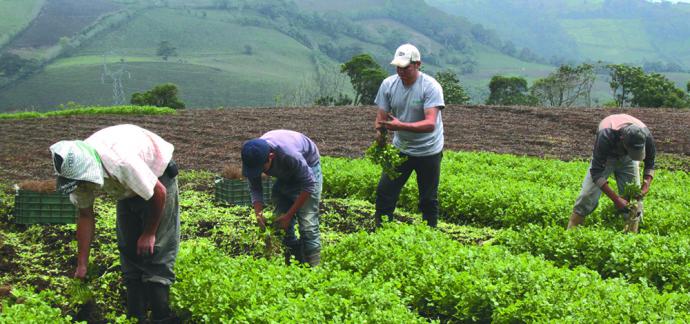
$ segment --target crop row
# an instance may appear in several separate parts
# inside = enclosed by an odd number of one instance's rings
[[[278,260],[270,261],[245,257],[231,258],[216,251],[212,244],[191,241],[184,243],[179,262],[179,281],[174,287],[174,304],[179,313],[190,314],[193,320],[208,322],[230,321],[249,322],[270,318],[279,322],[323,321],[336,322],[350,321],[417,322],[417,313],[427,320],[520,322],[557,320],[568,322],[690,321],[690,296],[676,293],[659,293],[645,285],[629,284],[620,279],[602,280],[597,273],[583,268],[570,270],[554,266],[549,262],[526,254],[515,255],[499,247],[469,247],[452,240],[441,232],[418,225],[391,224],[372,234],[362,232],[349,235],[324,251],[325,263],[318,269],[281,266]],[[631,301],[645,307],[632,307]]]
[[[442,217],[446,221],[459,224],[471,224],[498,228],[534,224],[565,227],[589,164],[580,160],[568,162],[490,153],[444,152],[439,189],[439,201]],[[686,190],[690,185],[690,175],[686,172],[657,170],[650,194],[645,199],[645,216],[640,230],[658,234],[687,233],[690,226],[690,196]],[[323,157],[324,195],[331,197],[348,197],[374,201],[377,184],[381,172],[379,168],[366,160]],[[599,208],[587,217],[586,225],[597,224],[612,228],[622,228],[622,217],[616,213],[609,199],[602,197]],[[398,206],[410,211],[416,211],[418,194],[415,180],[411,179],[402,191]]]
[[[17,119],[40,118],[44,118],[58,116],[91,115],[131,115],[135,114],[150,115],[173,114],[177,111],[171,108],[150,106],[139,106],[125,105],[123,106],[109,106],[105,107],[95,106],[88,106],[65,109],[46,112],[40,112],[32,111],[9,113],[4,113],[0,114],[0,119]]]
[[[549,227],[543,228],[531,225],[519,229],[499,231],[493,243],[503,245],[514,254],[527,253],[550,260],[558,266],[576,267],[583,266],[598,272],[603,278],[618,277],[623,278],[630,282],[644,283],[655,287],[662,291],[687,291],[690,287],[690,236],[676,234],[665,236],[646,234],[628,235],[606,229],[590,228],[581,228],[575,231],[567,231],[559,227]]]

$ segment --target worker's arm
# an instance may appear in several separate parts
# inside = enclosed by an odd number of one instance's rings
[[[608,182],[606,182],[600,187],[602,191],[603,192],[611,199],[615,206],[618,210],[622,210],[628,205],[628,201],[616,194],[608,184]]]
[[[82,279],[86,277],[90,250],[90,245],[92,241],[95,230],[95,218],[92,206],[85,208],[80,208],[77,222],[76,233],[78,253],[77,256],[77,266],[74,277]]]
[[[137,242],[137,255],[148,254],[153,256],[156,237],[156,233],[159,225],[164,215],[164,208],[167,192],[165,187],[159,180],[155,183],[153,196],[150,198],[151,206],[149,216],[146,220],[144,230]]]
[[[400,130],[418,133],[427,133],[435,131],[437,117],[439,110],[438,106],[432,108],[428,108],[424,110],[424,119],[419,121],[413,122],[402,122],[392,115],[388,113],[388,118],[391,120],[384,120],[379,123],[383,125],[389,130],[396,131]]]

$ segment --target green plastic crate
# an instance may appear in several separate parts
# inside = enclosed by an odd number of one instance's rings
[[[20,224],[71,224],[76,222],[77,210],[75,206],[70,202],[68,195],[64,195],[57,193],[41,193],[24,190],[17,190],[15,197],[15,207],[14,211],[15,217],[15,223]]]
[[[220,178],[215,179],[215,200],[219,202],[224,202],[236,205],[246,205],[251,206],[251,199],[247,181],[243,180]],[[262,183],[263,185],[263,197],[265,204],[271,201],[271,193],[273,182],[271,176],[263,179]]]

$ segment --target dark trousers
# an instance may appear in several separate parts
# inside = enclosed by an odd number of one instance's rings
[[[377,188],[376,197],[376,216],[377,227],[381,222],[381,216],[386,215],[391,220],[401,191],[413,171],[416,173],[418,189],[419,189],[419,200],[418,209],[422,212],[423,218],[431,228],[437,226],[439,210],[438,205],[438,190],[440,175],[440,167],[443,154],[441,152],[434,155],[419,157],[407,156],[407,160],[395,170],[401,173],[399,177],[391,180],[386,174],[382,174]]]
[[[118,201],[116,210],[117,218],[116,226],[121,265],[125,283],[133,282],[153,282],[168,286],[172,284],[175,279],[173,268],[179,248],[180,236],[179,201],[177,179],[164,175],[158,178],[166,188],[167,192],[163,213],[157,232],[153,255],[136,255],[137,242],[145,227],[151,211],[151,203],[138,196]]]

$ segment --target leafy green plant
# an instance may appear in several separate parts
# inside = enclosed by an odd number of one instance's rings
[[[60,297],[52,290],[44,290],[38,293],[34,292],[32,287],[16,287],[12,289],[12,297],[3,300],[0,309],[0,323],[63,323],[67,324],[73,322],[71,316],[63,316],[60,310],[51,306],[51,302]]]
[[[392,180],[400,176],[400,172],[395,170],[406,161],[407,157],[400,154],[400,152],[396,147],[391,144],[388,144],[386,139],[388,133],[385,129],[381,130],[382,138],[373,142],[365,152],[365,157],[382,168],[383,172]]]
[[[196,322],[264,322],[268,320],[278,322],[353,322],[420,323],[426,321],[406,308],[394,285],[384,284],[344,271],[296,266],[286,267],[278,260],[255,259],[247,256],[229,258],[214,247],[213,243],[203,240],[195,240],[182,243],[178,260],[178,282],[171,288],[171,298],[173,307]]]
[[[664,236],[642,233],[635,235],[625,235],[615,230],[589,227],[585,226],[575,231],[567,231],[561,227],[541,227],[534,225],[528,225],[514,230],[506,229],[497,232],[493,244],[501,245],[515,254],[526,253],[543,257],[558,266],[573,268],[580,266],[596,271],[604,278],[621,278],[631,283],[644,283],[657,288],[660,291],[672,291],[685,292],[690,290],[690,270],[687,266],[690,262],[690,257],[687,252],[690,245],[690,238],[683,234],[675,234]]]

